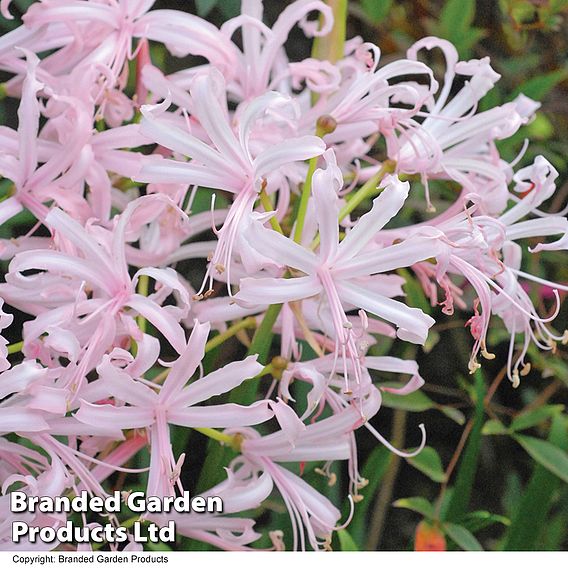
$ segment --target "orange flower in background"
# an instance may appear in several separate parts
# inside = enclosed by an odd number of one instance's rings
[[[415,542],[414,551],[446,551],[446,541],[444,535],[438,526],[434,525],[429,522],[424,520],[419,523],[416,529],[415,536]]]

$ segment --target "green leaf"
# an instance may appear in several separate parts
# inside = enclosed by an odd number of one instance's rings
[[[564,405],[547,405],[518,415],[512,422],[510,426],[511,430],[516,431],[530,428],[542,423],[558,413],[560,413],[565,409]]]
[[[451,523],[444,523],[442,527],[446,534],[462,549],[468,551],[482,551],[483,549],[481,545],[474,535],[468,530],[462,526]]]
[[[360,492],[364,497],[363,501],[357,504],[352,521],[349,526],[350,533],[362,549],[365,545],[366,539],[368,535],[368,522],[367,515],[369,507],[372,505],[375,494],[386,472],[393,455],[387,448],[381,445],[377,445],[372,451],[365,463],[361,472],[362,477],[368,480],[368,484]],[[344,514],[349,514],[347,508]]]
[[[482,429],[482,435],[500,435],[507,434],[509,431],[507,427],[498,420],[492,419],[485,422]]]
[[[512,518],[510,527],[504,545],[504,550],[540,550],[539,533],[535,528],[545,526],[548,513],[552,505],[553,498],[561,484],[561,480],[542,465],[536,463],[530,480],[524,490],[517,492],[520,496],[511,514]],[[568,420],[563,415],[554,415],[549,437],[549,441],[553,446],[562,450],[568,450]]]
[[[339,540],[340,546],[341,551],[360,551],[353,539],[349,533],[346,529],[342,529],[337,532]]]
[[[241,4],[241,0],[223,0],[219,5],[219,9],[226,18],[232,18],[238,16],[240,13]]]
[[[402,396],[387,392],[382,392],[382,404],[387,407],[391,408],[400,409],[412,412],[422,412],[436,407],[436,404],[426,395],[420,391],[415,391],[415,392]]]
[[[475,15],[476,0],[447,0],[441,13],[439,19],[441,29],[449,35],[454,36],[466,34],[472,23]]]
[[[462,525],[470,531],[474,533],[485,528],[498,523],[508,527],[512,522],[507,517],[480,510],[467,514],[462,521]]]
[[[482,430],[484,415],[484,397],[486,392],[486,388],[484,380],[480,370],[475,373],[475,388],[474,393],[476,405],[471,432],[458,469],[454,485],[454,491],[446,513],[448,520],[455,520],[465,515],[469,503],[477,469],[481,445]]]
[[[436,408],[449,418],[461,426],[465,424],[465,417],[463,413],[459,410],[453,407],[444,405],[440,405],[440,406]]]
[[[527,81],[515,90],[514,95],[515,96],[521,93],[531,98],[538,100],[542,99],[558,84],[568,78],[568,69],[559,69],[549,73],[536,76]]]
[[[527,436],[517,435],[512,436],[525,450],[536,461],[541,465],[568,484],[568,453],[558,447],[547,441]]]
[[[393,0],[361,0],[361,8],[371,23],[376,25],[386,19],[392,7]]]
[[[219,0],[195,0],[196,4],[197,12],[200,17],[206,17],[215,7],[218,4]]]
[[[426,475],[432,480],[438,483],[442,483],[446,478],[445,473],[443,469],[441,460],[436,450],[427,446],[416,456],[411,458],[407,458],[407,462],[414,467]]]
[[[544,113],[538,112],[535,117],[526,127],[527,134],[531,139],[546,140],[550,139],[554,134],[554,127],[552,123]]]
[[[434,508],[430,502],[422,497],[412,497],[406,498],[399,499],[393,503],[393,507],[400,508],[411,510],[421,514],[426,518],[431,519],[435,518],[435,513]]]

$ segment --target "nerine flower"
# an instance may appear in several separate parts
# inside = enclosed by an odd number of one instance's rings
[[[216,69],[207,74],[197,76],[192,83],[193,116],[198,120],[210,142],[205,142],[196,136],[173,125],[158,113],[164,111],[170,103],[166,101],[154,109],[143,108],[142,133],[155,142],[191,159],[191,161],[157,160],[148,161],[142,168],[138,177],[139,181],[152,182],[183,183],[204,186],[231,192],[236,196],[222,228],[218,232],[219,241],[211,259],[211,264],[208,273],[210,281],[212,268],[221,273],[229,269],[235,245],[267,176],[285,165],[305,160],[323,153],[325,146],[320,138],[313,136],[295,137],[274,141],[252,155],[251,135],[254,125],[274,108],[289,104],[289,100],[275,92],[269,92],[250,102],[240,116],[236,134],[232,128],[228,112],[223,78]]]
[[[360,381],[361,362],[351,325],[345,313],[356,306],[396,325],[398,338],[415,343],[423,343],[434,320],[419,309],[409,307],[403,303],[369,290],[366,284],[375,275],[401,268],[435,256],[437,248],[436,232],[410,239],[398,244],[381,248],[368,247],[376,235],[401,208],[408,194],[410,184],[401,182],[395,177],[390,177],[384,181],[385,188],[380,196],[374,200],[372,209],[356,222],[343,239],[339,243],[338,206],[337,190],[343,185],[341,175],[333,160],[333,155],[327,153],[327,169],[315,171],[313,178],[312,190],[321,243],[317,252],[307,249],[282,235],[263,226],[261,222],[252,222],[246,234],[250,246],[264,257],[281,266],[286,266],[293,270],[295,278],[243,278],[235,300],[243,304],[274,304],[301,300],[321,294],[326,297],[336,333],[336,354],[345,361],[349,359],[355,363],[355,378]]]
[[[99,367],[98,371],[108,395],[114,398],[116,404],[94,404],[84,401],[76,415],[79,421],[94,425],[107,421],[122,429],[148,428],[151,451],[150,471],[147,490],[148,495],[164,496],[173,494],[175,483],[179,484],[178,460],[173,457],[168,424],[191,427],[223,428],[256,424],[268,420],[274,415],[267,401],[260,401],[248,407],[231,403],[203,406],[198,404],[216,396],[229,391],[260,372],[263,367],[257,361],[257,356],[251,356],[242,361],[235,361],[187,385],[188,381],[200,365],[209,331],[209,324],[196,324],[190,337],[180,356],[171,367],[162,386],[146,382],[137,376],[131,377],[129,373],[114,366],[107,357]]]

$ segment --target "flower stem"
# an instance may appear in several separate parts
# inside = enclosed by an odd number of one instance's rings
[[[137,289],[137,293],[145,297],[148,296],[149,288],[149,275],[141,274],[138,280]],[[142,333],[146,333],[147,325],[146,319],[143,316],[139,315],[136,318],[138,326]]]
[[[334,23],[332,31],[325,36],[315,38],[312,49],[312,57],[322,60],[327,60],[334,64],[343,57],[346,34],[346,28],[348,5],[347,0],[326,0],[326,4],[333,10]]]
[[[17,353],[21,351],[23,347],[23,340],[16,343],[8,345],[7,348],[7,352],[8,354],[12,354]]]
[[[220,432],[212,428],[202,427],[197,427],[193,429],[208,437],[221,443],[231,446],[233,446],[235,437],[231,435]]]
[[[344,207],[340,210],[339,217],[339,221],[343,220],[348,215],[354,210],[366,199],[374,195],[375,195],[378,185],[382,180],[386,174],[394,172],[395,166],[395,162],[390,160],[386,160],[378,172],[365,183],[359,190],[348,197],[348,201]]]
[[[301,197],[294,233],[294,241],[301,244],[303,229],[305,222],[309,200],[311,193],[312,178],[317,166],[317,157],[315,157],[310,159],[305,184],[304,182]]]
[[[266,212],[273,212],[274,210],[272,203],[264,187],[259,194],[260,201],[262,205]],[[285,234],[284,233],[278,221],[274,215],[269,221],[273,229],[281,234]]]
[[[256,318],[251,316],[244,319],[231,326],[225,331],[214,337],[205,344],[205,354],[216,348],[230,338],[236,335],[241,329],[251,329],[256,327]]]
[[[294,232],[294,242],[301,243],[303,229],[305,222],[309,200],[311,195],[312,179],[317,166],[318,156],[309,159],[308,171],[306,176],[306,180],[303,185],[299,208],[296,220],[296,224]],[[323,115],[317,120],[315,136],[322,138],[327,134],[332,133],[335,129],[337,125],[334,118],[328,115]]]

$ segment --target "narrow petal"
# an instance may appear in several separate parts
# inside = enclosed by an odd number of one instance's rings
[[[410,186],[408,182],[402,182],[395,176],[390,176],[385,179],[385,187],[382,193],[374,199],[372,209],[360,218],[355,225],[347,234],[339,246],[339,257],[342,261],[346,261],[359,254],[383,227],[399,212],[408,196]]]
[[[257,360],[258,355],[248,356],[244,361],[234,361],[194,382],[184,389],[183,393],[175,400],[176,406],[190,406],[207,400],[215,396],[228,392],[239,385],[246,380],[254,377],[262,371],[263,367]]]
[[[322,289],[318,279],[310,276],[288,279],[278,278],[245,278],[241,280],[241,289],[235,297],[236,301],[246,306],[275,304],[299,300],[311,297],[319,293]]]
[[[398,337],[404,340],[423,345],[427,337],[429,328],[434,324],[435,320],[417,308],[412,308],[398,301],[376,295],[370,296],[367,290],[346,282],[342,282],[336,286],[340,297],[344,301],[367,311],[396,325]]]
[[[205,346],[210,329],[210,323],[204,323],[202,324],[195,322],[192,332],[188,341],[179,352],[180,356],[173,365],[163,386],[160,392],[160,402],[163,403],[170,401],[173,396],[178,397],[186,383],[196,371],[204,355],[205,350]]]
[[[298,269],[307,274],[314,273],[318,262],[316,255],[290,239],[273,230],[265,228],[259,221],[252,222],[244,233],[244,236],[252,248],[265,257],[274,261],[280,265],[287,266]]]
[[[81,401],[81,405],[74,417],[81,422],[95,426],[106,422],[118,428],[122,429],[143,428],[151,425],[154,421],[154,413],[153,409],[145,408],[125,407],[117,407],[109,404],[99,405]]]
[[[274,414],[270,409],[267,401],[260,401],[249,406],[243,406],[231,403],[204,407],[174,408],[168,412],[168,421],[173,424],[191,427],[226,428],[248,426],[262,423],[272,418]]]

